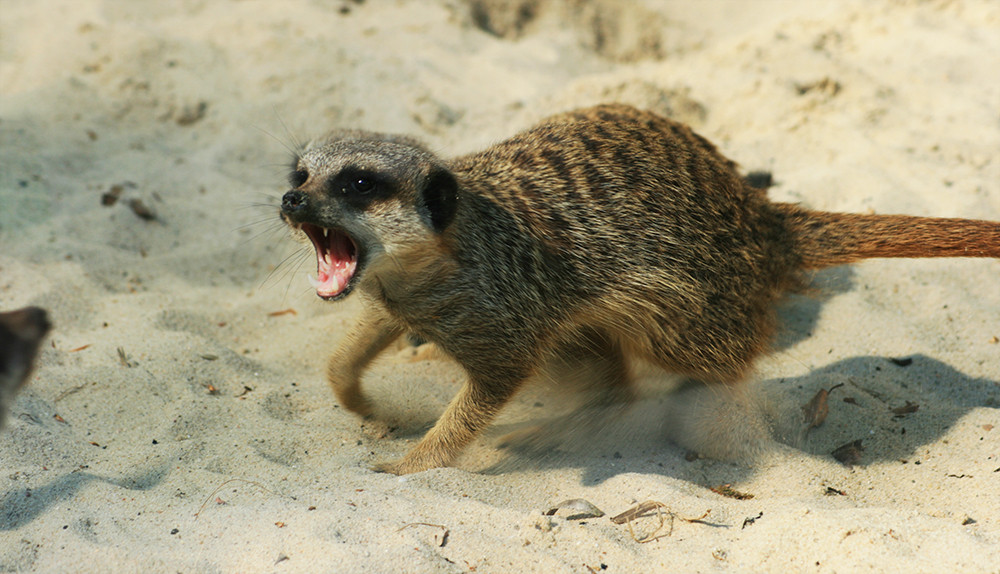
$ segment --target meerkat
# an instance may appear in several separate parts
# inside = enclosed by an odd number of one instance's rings
[[[4,427],[9,404],[13,402],[15,394],[25,383],[30,376],[33,369],[34,361],[42,341],[50,329],[50,325],[46,311],[37,307],[26,307],[21,309],[0,313],[0,430]]]
[[[334,302],[358,290],[366,301],[364,315],[329,361],[327,375],[340,404],[359,415],[370,416],[373,407],[361,390],[361,378],[370,362],[400,336],[408,333],[435,344],[464,368],[468,378],[434,426],[402,459],[375,469],[402,475],[450,464],[531,376],[555,360],[589,365],[610,391],[628,395],[630,358],[642,359],[667,371],[702,383],[734,385],[746,379],[756,359],[767,352],[776,327],[776,303],[786,294],[804,287],[806,271],[877,257],[1000,257],[1000,223],[974,220],[817,212],[793,204],[772,202],[742,177],[736,164],[684,124],[624,105],[605,105],[556,115],[481,152],[445,160],[411,137],[345,130],[309,145],[295,159],[279,213],[298,238],[316,248],[318,277],[311,280],[319,297]]]

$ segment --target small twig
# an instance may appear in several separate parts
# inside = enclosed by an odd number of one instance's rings
[[[650,500],[639,504],[611,518],[611,521],[620,525],[640,518],[645,517],[646,513],[652,510],[658,509],[666,506],[659,502]]]
[[[195,514],[195,520],[197,520],[201,513],[212,499],[227,485],[233,482],[244,482],[256,486],[261,489],[270,494],[277,496],[277,494],[273,491],[256,482],[244,479],[237,478],[233,478],[225,481],[215,488],[202,504],[199,509]]]
[[[450,532],[448,528],[442,525],[420,522],[416,522],[410,523],[404,525],[397,530],[397,533],[407,528],[417,526],[426,526],[441,529],[443,532],[440,541],[437,540],[437,535],[435,535],[435,541],[439,547],[444,547],[447,543]]]
[[[672,535],[674,524],[674,520],[678,518],[686,522],[706,524],[702,520],[709,515],[710,509],[697,518],[684,518],[669,510],[667,506],[661,502],[649,500],[639,504],[610,519],[616,524],[627,524],[632,539],[642,544],[654,541]],[[650,533],[642,537],[637,537],[632,523],[638,519],[652,516],[651,511],[655,511],[656,515],[659,520],[659,526]],[[667,532],[660,534],[668,522],[669,517],[669,528]]]
[[[86,387],[90,383],[86,383],[77,385],[60,393],[52,402],[58,402],[66,397],[79,391]]]
[[[137,364],[130,360],[123,347],[118,346],[116,350],[120,363],[124,366],[130,368],[135,366]]]

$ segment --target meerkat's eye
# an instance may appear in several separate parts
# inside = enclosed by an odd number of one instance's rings
[[[377,174],[363,169],[348,167],[335,176],[328,179],[326,185],[329,194],[333,197],[339,197],[349,205],[364,211],[373,202],[386,199],[392,195],[393,189],[391,182],[384,179]]]
[[[308,172],[304,170],[294,170],[289,176],[289,183],[293,188],[297,188],[304,184],[308,180],[309,176]]]
[[[375,188],[375,183],[373,180],[366,177],[356,177],[351,179],[350,186],[351,191],[363,195],[371,193]]]

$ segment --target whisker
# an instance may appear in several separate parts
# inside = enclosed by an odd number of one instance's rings
[[[303,264],[309,259],[308,252],[303,251],[300,253],[305,253],[306,257],[300,258],[294,269],[290,269],[288,273],[286,273],[285,277],[288,277],[289,273],[290,275],[285,291],[283,295],[283,301],[287,300],[289,291],[294,281],[294,277],[298,272]],[[304,293],[308,293],[308,290],[304,290]]]
[[[290,171],[293,170],[298,161],[300,154],[295,154],[292,158],[291,162],[287,161],[278,163],[277,162],[262,164],[262,168],[266,168],[273,174],[277,181],[287,182],[287,177]]]
[[[290,274],[296,272],[308,258],[309,252],[305,249],[297,249],[288,255],[272,269],[262,281],[259,288],[264,289],[267,285],[277,283],[288,278]],[[287,287],[284,295],[287,296]],[[291,282],[289,280],[289,288]]]
[[[269,218],[260,219],[240,225],[234,228],[234,230],[239,231],[264,224],[268,224],[268,229],[276,229],[286,227],[285,223],[281,220],[273,217],[267,217]]]
[[[259,218],[242,223],[233,227],[231,232],[243,235],[249,230],[259,228],[260,230],[241,241],[241,245],[245,245],[264,236],[274,237],[278,230],[287,229],[285,222],[275,215],[275,211],[274,206],[259,204],[242,205],[239,210],[255,209],[259,212],[263,212]]]
[[[283,231],[285,226],[281,225],[272,225],[246,238],[241,244],[243,246],[256,241],[265,236],[269,237],[273,241],[276,235]]]
[[[251,124],[251,128],[252,127],[263,133],[271,138],[275,141],[279,143],[283,147],[290,153],[296,156],[300,155],[298,149],[291,147],[289,143],[279,138],[267,130],[264,129],[259,126]],[[284,127],[284,123],[279,118],[279,123],[280,121]],[[286,132],[288,132],[287,127],[285,127]]]
[[[269,205],[276,208],[280,203],[281,193],[268,192],[262,191],[253,191],[252,194],[263,197],[268,203],[250,202],[246,203],[249,205]]]
[[[304,149],[304,145],[295,136],[281,116],[275,109],[274,111],[275,115],[285,132],[287,138],[291,141],[295,148],[295,150],[289,150],[294,154],[298,155],[300,150]]]
[[[253,209],[257,209],[264,210],[265,207],[268,212],[274,212],[277,208],[277,206],[272,204],[258,203],[251,203],[249,204],[245,204],[237,208],[237,210],[242,211]]]

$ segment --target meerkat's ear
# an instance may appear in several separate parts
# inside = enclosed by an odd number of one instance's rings
[[[418,206],[421,215],[435,232],[440,233],[450,224],[455,214],[457,207],[458,184],[452,173],[443,167],[434,167],[425,181],[423,188],[419,191]]]

